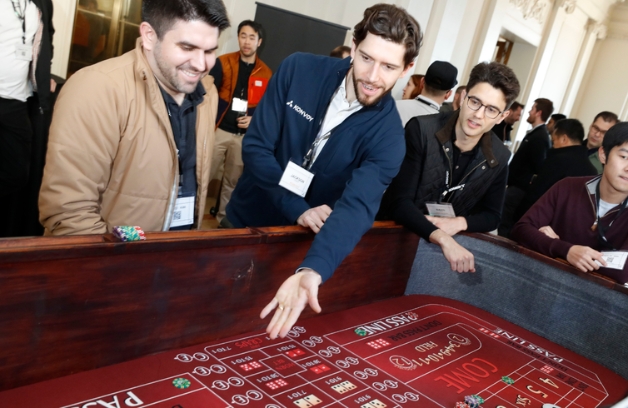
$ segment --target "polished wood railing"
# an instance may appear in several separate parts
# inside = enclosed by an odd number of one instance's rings
[[[268,228],[162,233],[147,233],[147,241],[126,243],[116,242],[111,235],[49,238],[0,239],[0,389],[6,389],[125,361],[172,348],[179,348],[263,328],[268,323],[259,318],[260,311],[272,298],[280,285],[299,266],[315,235],[300,227]],[[333,277],[320,288],[319,299],[324,314],[402,295],[408,278],[418,241],[415,235],[390,223],[376,223],[338,269]],[[314,315],[308,307],[302,318]]]

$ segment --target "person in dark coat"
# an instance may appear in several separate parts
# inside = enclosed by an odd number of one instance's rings
[[[554,110],[552,101],[544,98],[538,98],[529,112],[527,120],[533,127],[525,136],[510,163],[509,168],[508,186],[502,215],[502,220],[498,230],[500,236],[508,237],[514,223],[513,219],[515,212],[524,196],[529,190],[533,178],[537,175],[551,145],[550,135],[545,124]]]
[[[488,232],[495,229],[499,224],[508,174],[508,161],[511,153],[491,130],[497,124],[511,113],[508,109],[520,91],[520,85],[513,71],[505,65],[494,62],[477,64],[471,71],[465,96],[459,110],[412,118],[405,127],[406,145],[406,154],[399,173],[392,182],[383,199],[379,217],[383,219],[392,219],[418,235],[426,241],[439,246],[453,270],[459,272],[475,272],[474,255],[455,241],[454,236],[460,232]]]
[[[557,122],[554,126],[554,131],[551,136],[553,148],[549,150],[546,158],[538,174],[533,180],[529,189],[515,213],[514,222],[518,221],[529,208],[556,183],[564,178],[569,177],[592,176],[597,174],[597,169],[589,162],[587,148],[581,144],[584,137],[584,128],[580,121],[573,119],[564,119]]]

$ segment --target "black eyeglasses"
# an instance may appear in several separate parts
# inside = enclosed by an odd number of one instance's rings
[[[489,118],[494,119],[503,112],[494,106],[482,104],[481,100],[472,96],[467,96],[467,106],[474,111],[478,111],[481,107],[485,107],[485,115]]]
[[[605,135],[607,131],[605,130],[600,129],[597,125],[593,124],[591,126],[592,130],[596,132],[597,133],[601,134],[603,136]]]

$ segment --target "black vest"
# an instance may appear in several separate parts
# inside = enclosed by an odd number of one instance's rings
[[[447,170],[451,179],[453,172],[452,166],[453,160],[453,145],[452,138],[459,111],[420,117],[411,120],[421,120],[420,134],[406,134],[406,137],[413,137],[418,138],[419,144],[422,148],[424,160],[421,181],[415,195],[414,202],[416,206],[424,210],[426,202],[434,201],[438,202],[441,195],[446,189]],[[489,131],[480,137],[479,146],[460,183],[464,188],[457,190],[449,196],[447,201],[452,203],[457,216],[466,216],[471,214],[474,207],[480,201],[499,173],[508,163],[510,152],[493,132]]]

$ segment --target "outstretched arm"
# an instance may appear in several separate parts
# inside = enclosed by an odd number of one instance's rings
[[[322,278],[318,273],[310,269],[303,269],[286,280],[281,286],[272,300],[262,311],[260,317],[263,319],[274,310],[276,310],[267,328],[267,332],[272,339],[279,337],[285,337],[297,320],[307,304],[317,313],[321,313],[321,309],[317,298],[319,285],[322,283]]]

